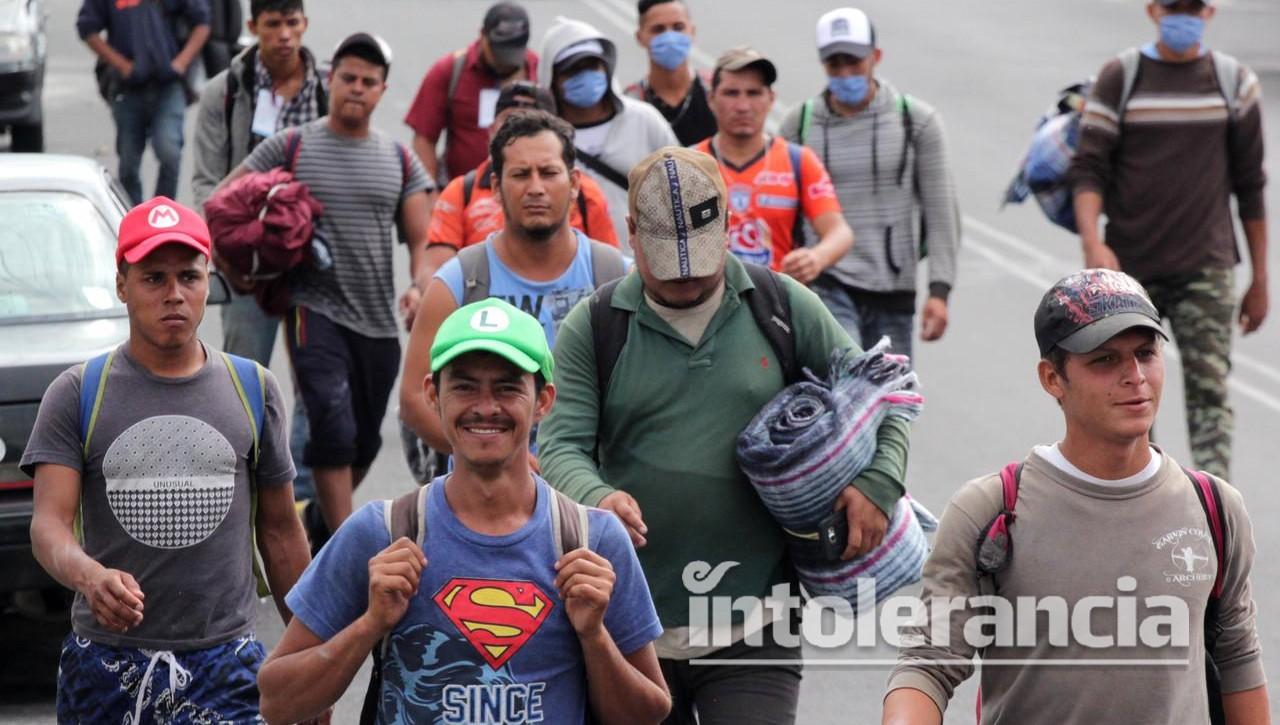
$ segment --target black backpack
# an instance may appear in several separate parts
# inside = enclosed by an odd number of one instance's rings
[[[786,384],[794,383],[800,378],[789,301],[784,284],[777,273],[765,267],[748,263],[742,263],[755,288],[746,293],[746,302],[757,325],[776,355]],[[598,288],[589,300],[589,308],[595,357],[599,400],[602,408],[614,368],[628,339],[631,314],[627,311],[613,307],[611,301],[619,279]]]

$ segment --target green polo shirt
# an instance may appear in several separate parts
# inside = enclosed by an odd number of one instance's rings
[[[758,328],[743,295],[754,287],[740,261],[727,258],[725,297],[698,344],[692,346],[644,302],[640,277],[634,272],[618,283],[611,306],[630,312],[628,338],[611,377],[603,411],[600,407],[589,307],[585,299],[570,312],[559,330],[555,349],[557,401],[537,434],[542,476],[574,499],[593,506],[614,490],[624,490],[637,500],[647,526],[647,546],[637,551],[664,627],[687,626],[690,593],[683,583],[684,568],[692,562],[738,562],[711,592],[713,596],[765,596],[774,584],[786,580],[785,537],[740,469],[734,456],[737,437],[753,417],[785,387],[781,368],[770,345]],[[821,376],[826,375],[831,350],[855,346],[813,292],[785,276],[799,363]],[[877,453],[870,467],[851,483],[888,513],[904,491],[909,425],[893,417],[879,428]]]

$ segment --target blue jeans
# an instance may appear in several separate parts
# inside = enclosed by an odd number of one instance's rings
[[[144,201],[140,173],[141,160],[149,138],[159,165],[155,194],[175,198],[177,193],[184,136],[186,97],[181,81],[173,80],[136,87],[127,87],[111,101],[111,108],[117,131],[116,149],[119,160],[118,174],[120,182],[135,204]]]
[[[911,357],[914,312],[889,309],[870,301],[828,275],[822,275],[810,285],[834,317],[861,348],[865,349],[877,343],[881,337],[888,336],[891,342],[890,351]]]
[[[270,316],[263,312],[252,295],[242,295],[232,291],[230,301],[222,307],[221,313],[224,335],[223,349],[229,353],[254,360],[265,367],[269,365],[278,329],[281,323],[280,318]],[[291,422],[290,441],[291,454],[296,470],[296,475],[293,483],[295,499],[299,500],[315,498],[315,492],[311,469],[302,462],[302,453],[309,437],[309,428],[302,397],[295,394],[295,404]]]

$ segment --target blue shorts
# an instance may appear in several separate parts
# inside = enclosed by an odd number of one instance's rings
[[[61,651],[56,701],[57,719],[60,724],[80,723],[145,724],[261,723],[256,677],[266,651],[252,634],[210,648],[177,652],[158,651],[100,645],[71,633],[65,640]]]

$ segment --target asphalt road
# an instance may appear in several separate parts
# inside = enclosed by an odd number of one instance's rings
[[[937,344],[917,344],[917,366],[928,403],[914,429],[908,486],[914,496],[939,513],[958,485],[1061,435],[1057,409],[1035,384],[1031,315],[1044,288],[1081,263],[1075,239],[1050,226],[1032,206],[998,211],[998,202],[1037,117],[1061,87],[1092,73],[1117,50],[1147,41],[1153,32],[1138,0],[989,0],[982,2],[864,0],[885,53],[880,72],[904,90],[937,106],[945,120],[964,219],[964,243],[947,337]],[[1237,342],[1232,387],[1237,423],[1233,482],[1243,491],[1252,514],[1259,553],[1253,580],[1266,663],[1273,677],[1280,672],[1280,579],[1276,578],[1280,530],[1266,525],[1280,516],[1280,492],[1273,488],[1272,460],[1280,416],[1280,321],[1271,320],[1261,332]],[[390,89],[375,117],[377,125],[407,142],[411,135],[400,122],[429,63],[474,36],[487,3],[481,0],[386,0],[358,4],[311,0],[308,44],[323,56],[348,31],[369,30],[383,34],[395,50]],[[771,56],[779,64],[779,106],[792,106],[820,88],[823,81],[812,41],[816,17],[836,4],[802,0],[771,2],[694,2],[698,35],[695,59],[704,64],[726,47],[748,42]],[[53,0],[46,99],[48,149],[97,157],[112,168],[113,129],[108,112],[93,90],[90,52],[74,37],[75,0]],[[0,722],[53,722],[52,687],[61,623],[39,625],[8,615],[0,627]],[[1280,6],[1270,0],[1218,0],[1219,14],[1208,34],[1209,43],[1237,55],[1259,73],[1265,90],[1268,139],[1280,139],[1280,83]],[[800,723],[877,723],[887,666],[810,666],[802,686]],[[619,80],[627,83],[642,73],[644,56],[632,40],[634,5],[624,0],[528,0],[536,43],[556,15],[585,19],[616,39],[620,47]],[[356,499],[386,498],[407,486],[393,415],[383,426],[387,444]],[[1177,362],[1171,362],[1159,427],[1161,444],[1181,461],[1188,461]],[[948,711],[947,723],[972,723],[974,687],[963,687]],[[337,722],[355,722],[365,679],[363,672],[339,706]],[[809,653],[814,658],[892,659],[891,649]],[[260,608],[259,632],[270,645],[282,629],[271,605]],[[216,311],[201,330],[206,341],[221,342]],[[1280,209],[1280,188],[1272,183],[1267,196],[1271,210]],[[1272,179],[1280,177],[1280,162],[1273,150],[1266,165]],[[1280,687],[1272,686],[1272,710],[1280,715]],[[287,381],[280,352],[272,366]]]

